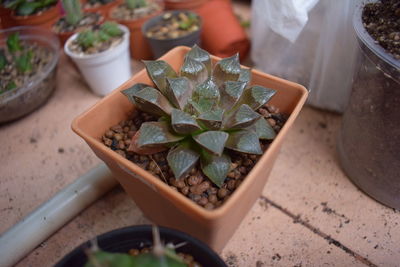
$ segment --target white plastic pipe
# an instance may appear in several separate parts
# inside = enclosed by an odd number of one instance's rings
[[[111,173],[104,163],[94,168],[63,189],[52,198],[40,206],[35,210],[0,236],[0,267],[12,266],[16,263],[66,223],[77,215],[81,211],[111,189],[117,184],[116,180],[112,177]]]

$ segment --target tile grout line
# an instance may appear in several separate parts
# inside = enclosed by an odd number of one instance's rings
[[[294,223],[298,223],[305,227],[317,235],[321,237],[326,240],[329,244],[332,244],[339,248],[348,254],[353,257],[358,261],[368,266],[373,267],[377,267],[377,265],[371,262],[371,261],[355,252],[327,234],[323,232],[309,223],[301,219],[299,215],[296,215],[281,206],[273,201],[264,196],[261,196],[260,199],[268,204],[269,204],[277,209],[286,215],[293,219]]]

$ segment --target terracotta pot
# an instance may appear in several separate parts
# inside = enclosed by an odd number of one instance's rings
[[[15,24],[11,18],[12,9],[4,8],[5,7],[0,6],[0,28],[4,29],[15,26]]]
[[[52,26],[57,20],[60,16],[60,9],[58,5],[56,5],[52,7],[39,14],[37,14],[26,16],[17,16],[14,12],[11,14],[11,18],[15,23],[15,25],[22,26],[40,26],[42,27],[50,30]]]
[[[168,185],[130,161],[111,150],[102,143],[101,139],[105,131],[122,120],[126,120],[134,107],[120,91],[138,83],[152,84],[144,68],[123,85],[101,100],[97,104],[74,120],[72,124],[72,129],[85,140],[99,158],[103,160],[112,171],[115,177],[147,217],[158,225],[169,227],[183,231],[205,242],[217,251],[221,251],[224,246],[261,193],[283,141],[304,103],[308,94],[307,90],[303,86],[261,72],[256,70],[252,70],[252,83],[275,89],[277,92],[270,103],[289,115],[287,122],[261,158],[240,186],[222,206],[214,210],[207,210],[193,202],[180,193],[175,191]],[[175,48],[160,58],[170,64],[175,70],[179,70],[186,54],[191,48],[179,46]],[[218,57],[212,56],[213,62],[220,61]]]
[[[149,225],[139,225],[137,226],[125,227],[108,232],[96,237],[99,247],[104,251],[116,253],[127,253],[132,249],[140,249],[144,247],[150,247],[153,243],[152,227]],[[226,267],[226,265],[220,257],[205,244],[194,238],[182,232],[172,229],[161,227],[159,227],[160,237],[164,243],[170,243],[175,244],[185,243],[185,245],[177,248],[177,252],[191,255],[197,262],[203,266]],[[85,249],[91,246],[91,242],[87,241],[68,254],[59,262],[54,267],[71,267],[69,266],[80,267],[85,266],[85,264],[88,260]]]
[[[124,25],[128,27],[130,31],[130,49],[131,57],[137,60],[146,60],[153,59],[153,55],[150,46],[147,41],[143,35],[141,31],[142,26],[147,20],[160,14],[163,12],[163,7],[158,11],[148,16],[133,20],[123,20],[113,19],[110,15],[115,7],[110,10],[109,17],[112,20],[114,20],[120,24]]]
[[[204,4],[210,0],[166,0],[164,1],[165,5],[165,9],[168,10],[188,10],[195,11]]]
[[[109,16],[109,11],[114,7],[120,4],[121,4],[122,1],[120,0],[115,0],[113,1],[108,3],[104,5],[101,5],[97,7],[89,8],[84,8],[84,12],[95,13],[100,13],[105,19],[106,20],[110,19]],[[84,0],[86,1],[83,1],[82,7],[84,7],[84,4],[89,1],[88,0]]]
[[[64,46],[65,42],[74,34],[79,30],[78,28],[78,30],[66,32],[55,32],[53,29],[53,33],[54,32],[58,35],[61,45]],[[96,23],[99,24],[100,24],[104,22],[104,16],[101,16],[100,20]],[[55,21],[53,24],[56,23]]]
[[[206,3],[195,11],[203,18],[202,41],[202,48],[219,57],[228,57],[238,52],[243,60],[248,54],[250,47],[250,42],[244,30],[240,24],[232,9],[232,5],[230,1],[214,0]]]

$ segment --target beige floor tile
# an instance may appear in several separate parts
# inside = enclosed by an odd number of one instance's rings
[[[307,107],[302,112],[287,138],[264,190],[264,196],[280,205],[316,227],[324,233],[331,236],[360,255],[367,258],[376,264],[384,266],[400,266],[400,212],[383,206],[365,195],[352,184],[339,167],[336,152],[336,145],[337,133],[340,127],[340,116],[320,111]]]

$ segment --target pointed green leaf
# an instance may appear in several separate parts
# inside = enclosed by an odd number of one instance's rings
[[[165,95],[175,107],[182,109],[184,108],[193,92],[193,86],[186,77],[179,77],[177,78],[167,78],[167,82],[166,95]]]
[[[201,114],[211,110],[215,108],[216,107],[216,103],[215,101],[211,99],[202,98],[196,102],[190,99],[189,98],[188,104],[185,108],[185,110],[187,113],[194,114]]]
[[[153,81],[157,88],[165,95],[166,95],[166,91],[167,83],[166,79],[169,78],[173,78],[178,76],[177,74],[168,63],[162,60],[159,60],[155,61],[143,61],[146,67],[147,72],[149,76]]]
[[[234,111],[232,115],[227,119],[226,123],[224,123],[224,128],[227,129],[240,129],[248,127],[256,122],[261,116],[259,113],[255,112],[252,108],[245,104],[242,104],[238,109]]]
[[[185,61],[180,70],[181,76],[186,77],[190,80],[193,85],[203,84],[202,83],[207,80],[208,76],[208,72],[205,65],[202,63],[193,59],[190,57],[185,57]]]
[[[206,51],[202,49],[198,46],[195,44],[192,48],[187,54],[186,56],[191,58],[204,64],[205,65],[208,72],[209,77],[211,73],[211,68],[212,66],[210,54]]]
[[[246,153],[255,154],[259,154],[259,155],[263,153],[259,142],[258,136],[254,131],[246,130],[239,130],[241,131],[234,132],[229,134],[229,137],[227,141],[225,146],[230,149],[241,152]]]
[[[270,100],[276,92],[275,90],[256,85],[246,89],[245,90],[242,97],[239,101],[238,103],[241,104],[246,104],[250,106],[253,110],[257,110],[258,108],[262,106]]]
[[[221,187],[226,178],[228,173],[230,169],[231,161],[230,157],[226,154],[225,153],[220,156],[216,156],[208,153],[204,150],[201,156],[201,168],[204,174],[215,184],[219,187]]]
[[[134,101],[138,107],[140,109],[146,112],[159,116],[170,115],[173,107],[169,102],[166,97],[162,95],[159,91],[154,88],[150,87],[146,87],[141,90],[135,93],[134,93],[133,97]]]
[[[220,156],[222,153],[224,149],[225,144],[228,138],[228,133],[220,131],[207,131],[193,137],[194,140],[200,145],[208,151],[212,153]]]
[[[276,135],[275,131],[271,126],[264,118],[260,118],[260,119],[256,121],[256,123],[250,128],[253,129],[257,134],[259,139],[272,140],[276,137]]]
[[[182,145],[170,150],[167,156],[168,165],[169,165],[176,179],[179,179],[183,177],[194,167],[198,160],[200,156],[197,152],[183,145]]]
[[[225,81],[237,81],[240,75],[241,71],[241,69],[238,54],[235,54],[234,56],[220,60],[215,66],[213,74],[215,83],[220,87]]]
[[[148,87],[148,85],[143,83],[137,83],[131,87],[121,91],[132,103],[136,105],[136,103],[134,99],[134,94],[135,94],[146,87]]]
[[[139,131],[140,133],[137,142],[139,148],[148,146],[149,147],[168,144],[176,142],[182,140],[185,136],[179,136],[173,133],[166,122],[146,122],[141,125]]]
[[[247,82],[245,83],[249,84],[251,80],[251,70],[246,68],[241,68],[241,71],[239,76],[238,81]]]
[[[198,117],[198,119],[203,125],[209,129],[214,130],[218,130],[221,128],[222,124],[223,115],[224,111],[222,109],[219,109],[215,110],[210,110],[200,114]]]
[[[229,109],[233,108],[233,107],[242,95],[244,90],[246,86],[246,82],[236,81],[226,81],[221,88],[221,99],[220,104],[223,109]]]
[[[174,131],[180,134],[189,134],[197,131],[201,129],[197,122],[195,118],[194,118],[189,114],[177,109],[173,109],[171,113],[171,124]]]
[[[210,78],[205,81],[205,82],[201,84],[196,87],[193,93],[193,100],[196,101],[202,98],[208,99],[212,99],[218,102],[220,98],[220,93],[217,85]]]

